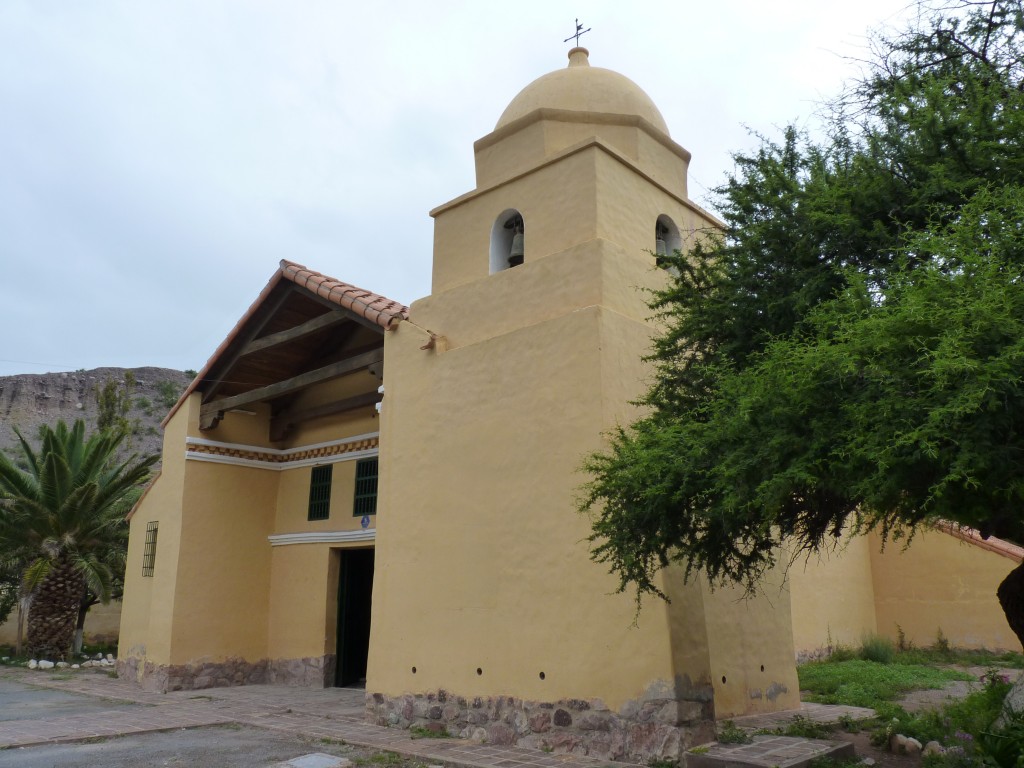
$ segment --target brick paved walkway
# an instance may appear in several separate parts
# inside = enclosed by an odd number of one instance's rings
[[[0,749],[196,727],[237,723],[300,736],[340,740],[356,746],[385,750],[427,761],[474,768],[586,768],[628,765],[576,755],[553,755],[534,750],[492,746],[459,739],[411,738],[408,731],[371,725],[364,722],[364,691],[353,689],[313,689],[263,685],[172,692],[165,694],[142,691],[136,685],[93,671],[57,674],[0,667],[0,678],[28,685],[97,697],[120,705],[129,701],[141,706],[127,709],[93,710],[87,714],[0,722]]]
[[[432,762],[475,768],[590,768],[630,765],[570,754],[554,755],[532,750],[488,745],[460,739],[411,738],[408,731],[371,725],[364,722],[364,691],[356,689],[316,689],[261,685],[159,693],[145,692],[134,684],[92,671],[56,674],[0,666],[0,679],[45,688],[100,698],[119,708],[93,709],[87,714],[0,722],[0,748],[80,741],[86,739],[236,723],[310,738],[335,739],[357,746],[386,750]],[[735,719],[735,725],[749,730],[780,727],[797,714],[822,722],[834,722],[843,714],[859,719],[873,715],[872,711],[858,708],[805,704],[799,713],[787,712]],[[790,741],[785,744],[777,740],[748,747],[743,757],[750,758],[763,751],[766,765],[794,764],[771,752],[781,748],[803,755],[807,750]],[[138,707],[124,708],[124,702],[136,703]],[[717,756],[715,747],[707,757]]]

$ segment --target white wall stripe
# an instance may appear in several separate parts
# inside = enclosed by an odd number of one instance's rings
[[[377,448],[372,448],[329,456],[282,462],[273,462],[269,461],[186,451],[186,460],[253,467],[273,471],[284,471],[306,466],[311,466],[337,463],[375,456],[380,452]]]
[[[375,528],[327,532],[307,532],[270,535],[268,540],[272,546],[281,546],[298,544],[321,543],[337,543],[375,541]]]
[[[379,437],[379,432],[373,432],[330,441],[286,449],[276,449],[267,447],[221,442],[195,437],[186,437],[186,446],[191,445],[249,451],[284,457],[293,454],[301,453],[311,450],[341,445]]]

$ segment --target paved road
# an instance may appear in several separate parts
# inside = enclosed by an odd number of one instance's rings
[[[97,711],[108,711],[133,707],[131,702],[112,702],[57,690],[31,687],[8,680],[0,679],[0,721],[25,720],[87,713]]]
[[[262,766],[278,766],[312,754],[322,754],[347,758],[356,765],[373,764],[366,750],[349,746],[319,743],[288,734],[282,734],[257,728],[234,726],[212,726],[119,737],[89,742],[51,744],[0,750],[0,768],[135,768],[139,767],[220,768],[254,768]],[[406,759],[390,763],[388,768],[415,768],[416,761]],[[325,759],[321,764],[330,765]]]

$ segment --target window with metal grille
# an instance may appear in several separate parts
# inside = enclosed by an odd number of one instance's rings
[[[158,522],[154,521],[147,524],[143,555],[142,574],[145,577],[152,577],[154,573],[158,527]]]
[[[329,518],[333,465],[315,466],[312,470],[309,496],[308,515],[308,520],[324,520]]]
[[[378,459],[374,458],[357,461],[353,512],[354,516],[374,515],[376,513],[378,482]]]

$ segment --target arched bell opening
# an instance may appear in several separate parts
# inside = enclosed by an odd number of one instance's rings
[[[658,216],[655,227],[655,246],[654,250],[657,267],[667,268],[666,256],[682,249],[682,239],[678,228],[672,219],[663,214]]]
[[[492,227],[490,242],[490,275],[522,264],[524,260],[525,228],[522,215],[516,209],[506,209],[496,219]]]

